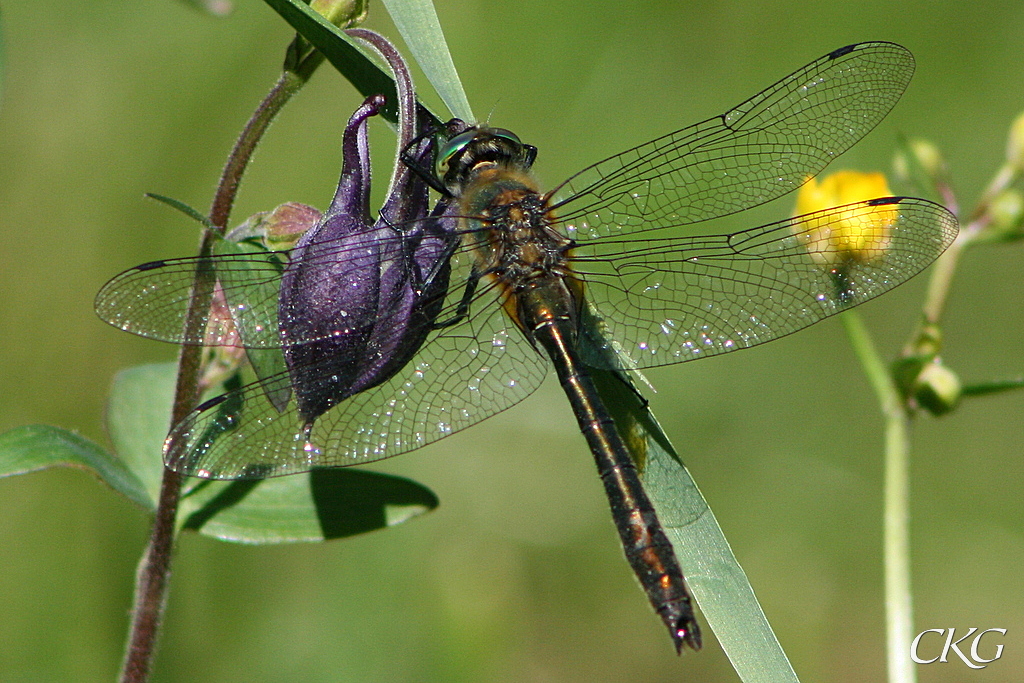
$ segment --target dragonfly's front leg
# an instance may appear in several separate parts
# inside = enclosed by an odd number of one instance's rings
[[[433,329],[437,330],[453,326],[461,322],[468,316],[469,306],[474,296],[480,277],[474,268],[469,277],[465,286],[462,298],[456,309],[455,315],[447,320],[433,323]]]

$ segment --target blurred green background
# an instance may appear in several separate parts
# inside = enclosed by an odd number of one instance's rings
[[[623,560],[590,457],[556,384],[550,380],[533,398],[477,427],[373,468],[417,479],[440,495],[439,510],[395,529],[317,546],[241,547],[189,535],[179,541],[166,627],[153,681],[735,681],[735,677],[709,632],[704,652],[678,658]],[[197,230],[174,212],[141,197],[150,190],[205,208],[236,132],[276,76],[291,30],[259,0],[239,0],[233,16],[217,20],[171,0],[4,3],[5,66],[0,106],[0,223],[5,251],[0,279],[0,431],[38,421],[68,427],[104,444],[103,403],[112,374],[127,365],[174,358],[175,348],[129,336],[103,324],[92,314],[92,295],[113,274],[146,260],[192,253]],[[548,187],[590,162],[724,110],[827,51],[855,41],[879,39],[901,42],[916,54],[919,69],[907,95],[882,125],[832,167],[888,170],[898,133],[928,137],[947,154],[962,205],[971,206],[1002,157],[1006,128],[1024,106],[1024,8],[1019,3],[942,1],[777,3],[439,0],[438,11],[475,112],[540,147],[537,174]],[[653,408],[709,499],[801,679],[834,683],[884,679],[884,637],[881,554],[881,424],[877,407],[836,320],[746,353],[652,371]],[[942,421],[924,417],[915,424],[912,519],[916,628],[1008,628],[1004,658],[977,672],[958,661],[919,667],[920,681],[1024,681],[1024,468],[1021,421],[1024,393],[970,401]],[[61,469],[0,481],[0,681],[111,681],[121,658],[134,569],[149,530],[145,516],[86,474]],[[235,220],[290,199],[325,207],[337,179],[341,127],[361,98],[326,66],[272,128],[242,189]],[[967,382],[1019,374],[1024,364],[1021,246],[973,249],[961,265],[947,314],[945,359]],[[897,351],[917,317],[924,277],[861,309],[887,358]],[[374,137],[381,186],[388,171],[394,140],[381,124]],[[787,198],[727,226],[785,217],[793,203]],[[379,2],[371,7],[370,27],[395,35]]]

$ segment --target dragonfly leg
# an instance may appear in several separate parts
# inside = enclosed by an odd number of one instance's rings
[[[421,278],[417,293],[421,294],[430,287],[439,275],[448,265],[450,260],[461,243],[457,238],[448,241],[440,257],[435,260],[427,274]],[[471,279],[478,279],[477,275]]]
[[[409,169],[417,175],[433,189],[445,197],[452,197],[451,193],[438,177],[435,169],[424,165],[410,152],[413,148],[427,138],[438,135],[444,131],[450,135],[466,126],[460,119],[453,119],[439,129],[429,130],[413,139],[401,152],[400,159]]]
[[[474,269],[467,281],[463,294],[462,299],[457,307],[455,315],[447,320],[433,323],[433,329],[437,330],[456,325],[467,317],[470,303],[475,293],[480,277]]]

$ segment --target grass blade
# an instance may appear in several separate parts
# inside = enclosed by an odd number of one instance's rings
[[[297,0],[264,0],[301,35],[325,55],[328,61],[364,96],[383,94],[387,101],[380,114],[391,123],[397,123],[397,96],[393,78],[339,29],[330,23],[304,3]],[[440,119],[428,110],[436,125],[440,125]]]
[[[451,56],[433,4],[430,0],[384,0],[384,4],[416,61],[445,104],[453,115],[467,122],[476,122]]]
[[[798,679],[768,622],[745,575],[705,499],[644,400],[633,388],[632,382],[623,370],[614,371],[590,368],[598,390],[635,462],[646,491],[671,542],[693,597],[743,683],[798,683]],[[618,357],[602,337],[597,316],[584,314],[582,342],[585,356],[603,356],[606,365],[621,368]]]

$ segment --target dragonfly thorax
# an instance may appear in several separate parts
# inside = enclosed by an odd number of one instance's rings
[[[476,270],[500,291],[506,312],[530,338],[538,325],[557,320],[567,321],[574,330],[583,299],[583,287],[568,263],[575,243],[558,230],[545,197],[539,193],[531,176],[524,172],[492,165],[477,168],[461,197],[467,231],[475,240]]]

